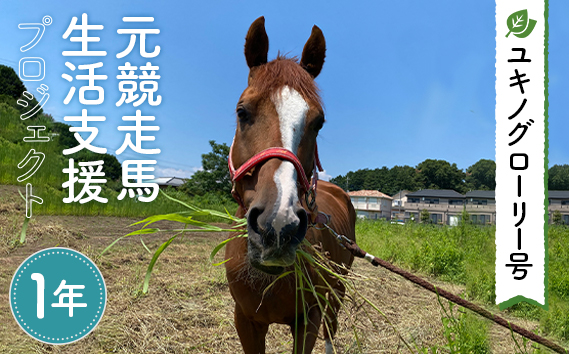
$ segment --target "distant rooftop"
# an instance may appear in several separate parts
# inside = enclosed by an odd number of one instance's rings
[[[392,197],[388,196],[388,195],[376,190],[359,190],[361,191],[356,191],[348,192],[348,195],[352,196],[363,197],[377,197],[389,199],[393,199]]]
[[[178,187],[182,185],[186,182],[186,179],[182,178],[174,177],[159,177],[154,179],[146,181],[149,183],[155,183],[159,185],[160,186],[169,186]]]
[[[547,193],[549,193],[549,199],[569,199],[569,191],[561,191],[555,190],[551,190]]]
[[[474,190],[467,192],[465,195],[466,198],[480,198],[491,199],[495,199],[495,191],[493,190],[489,191],[483,190]]]
[[[407,194],[407,197],[429,197],[450,198],[454,198],[461,199],[465,196],[453,190],[447,189],[433,190],[435,189],[423,189],[425,190],[421,190]]]

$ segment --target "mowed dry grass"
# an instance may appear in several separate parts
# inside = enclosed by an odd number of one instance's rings
[[[233,321],[233,301],[230,295],[223,267],[213,267],[209,261],[209,255],[214,246],[227,237],[225,233],[211,234],[189,233],[175,241],[161,256],[154,270],[148,295],[141,295],[142,282],[152,255],[145,250],[138,236],[123,240],[101,258],[97,255],[115,239],[134,229],[126,227],[139,219],[103,217],[35,216],[28,229],[26,245],[15,246],[24,217],[23,204],[14,187],[0,186],[0,353],[238,353],[242,351]],[[8,299],[9,284],[16,269],[23,260],[38,250],[56,246],[74,248],[94,260],[104,276],[108,291],[108,301],[105,313],[97,328],[84,339],[66,346],[51,346],[35,341],[18,327],[10,311]],[[367,262],[355,260],[354,271],[368,278],[356,281],[358,289],[378,306],[386,317],[374,312],[360,300],[346,303],[348,311],[342,311],[340,318],[340,327],[335,343],[338,353],[408,353],[399,336],[420,346],[444,345],[440,307],[434,295],[385,270],[371,267]],[[267,338],[267,353],[291,353],[292,339],[287,326],[272,325]],[[490,329],[491,348],[493,353],[514,353],[513,341],[508,331],[493,324]],[[144,236],[145,244],[153,251],[169,237],[165,234]],[[437,285],[455,293],[462,292],[461,287],[434,281]],[[513,321],[530,329],[538,328],[536,324],[518,320]],[[324,341],[318,341],[315,353],[324,353]],[[353,327],[354,322],[361,345],[361,352],[357,347]],[[162,229],[179,225],[161,224]]]

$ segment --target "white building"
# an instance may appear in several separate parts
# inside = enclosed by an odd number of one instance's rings
[[[405,213],[405,209],[404,207],[407,201],[407,196],[410,192],[406,190],[403,190],[398,193],[392,196],[392,202],[391,219],[396,220],[401,222],[409,219],[409,213]]]
[[[389,220],[391,219],[392,198],[385,194],[376,190],[359,190],[361,191],[348,192],[355,210],[359,218],[378,219],[383,218]]]

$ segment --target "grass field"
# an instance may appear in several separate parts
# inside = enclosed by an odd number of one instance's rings
[[[456,227],[408,224],[404,225],[394,225],[386,222],[360,221],[357,225],[357,233],[360,246],[377,256],[410,270],[464,286],[464,296],[492,307],[497,312],[495,305],[495,227],[490,226],[463,225]],[[560,339],[567,345],[569,341],[569,252],[567,248],[569,242],[569,228],[564,226],[549,226],[549,312],[524,302],[504,311],[515,316],[540,322],[540,333]]]
[[[48,215],[76,215],[138,217],[144,217],[160,213],[167,213],[179,210],[179,205],[161,196],[152,203],[143,203],[127,197],[121,201],[117,200],[118,193],[115,189],[121,182],[108,180],[102,187],[101,196],[108,199],[108,203],[96,203],[90,202],[85,204],[75,203],[65,204],[62,200],[69,196],[69,191],[61,186],[69,177],[61,171],[68,166],[68,160],[71,155],[65,157],[62,153],[63,148],[58,136],[52,137],[53,141],[46,143],[24,143],[22,139],[30,134],[26,129],[26,125],[43,123],[47,128],[46,134],[50,132],[52,122],[48,120],[37,118],[32,121],[22,121],[19,117],[19,112],[5,103],[0,103],[0,177],[0,184],[16,184],[24,188],[27,183],[31,183],[33,187],[33,193],[43,199],[43,204],[34,204],[34,213]],[[184,194],[173,190],[166,190],[167,194],[183,201],[198,204],[205,208],[222,211],[226,209],[233,214],[237,208],[237,204],[226,198],[217,198],[213,195],[191,198]],[[19,184],[16,179],[31,167],[32,163],[19,170],[18,165],[31,149],[44,154],[45,159],[38,170],[28,179]],[[77,183],[74,194],[78,194],[82,185]],[[215,221],[213,218],[205,221]]]
[[[138,236],[122,240],[100,258],[99,253],[115,239],[135,229],[127,226],[141,218],[63,215],[37,215],[30,224],[25,245],[17,245],[23,220],[23,203],[13,186],[0,186],[0,353],[233,353],[242,352],[233,323],[233,301],[229,293],[223,267],[213,267],[207,258],[214,246],[227,237],[226,233],[190,233],[177,240],[163,253],[154,270],[147,296],[141,293],[144,276],[152,255],[145,249]],[[510,332],[471,313],[454,308],[452,314],[443,312],[436,296],[383,269],[371,267],[365,261],[355,260],[354,271],[363,276],[357,283],[359,290],[379,307],[385,316],[373,312],[359,300],[347,303],[348,311],[341,312],[339,333],[334,342],[339,353],[408,353],[399,336],[413,345],[413,353],[435,353],[428,348],[437,348],[436,353],[517,353]],[[22,260],[38,250],[56,245],[70,247],[86,254],[93,259],[102,272],[108,287],[109,300],[105,314],[97,329],[79,342],[63,347],[45,345],[31,339],[15,324],[8,306],[8,286],[14,271]],[[360,245],[376,254],[415,271],[440,287],[457,294],[480,299],[471,288],[475,278],[461,276],[459,272],[471,266],[469,255],[455,249],[461,242],[455,230],[361,222],[357,225]],[[276,325],[271,327],[267,339],[267,353],[290,353],[292,344],[288,327]],[[517,310],[502,314],[509,320],[531,330],[545,328],[547,320],[532,320],[531,312]],[[145,245],[153,252],[168,238],[168,234],[144,235]],[[477,244],[482,250],[488,242],[483,239],[493,237],[492,229],[480,228]],[[355,319],[361,350],[359,349],[350,324]],[[426,244],[440,237],[446,237],[457,241]],[[323,341],[318,341],[315,353],[324,353]],[[445,244],[450,248],[439,257],[435,256]],[[163,223],[160,228],[174,228],[180,225]],[[478,300],[489,308],[496,310],[487,300]],[[412,254],[427,254],[425,259]],[[448,311],[448,303],[443,300],[443,304]]]

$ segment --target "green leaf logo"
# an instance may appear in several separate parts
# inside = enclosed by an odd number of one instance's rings
[[[527,8],[516,12],[510,15],[507,20],[507,24],[509,31],[506,36],[507,37],[512,33],[519,38],[524,38],[528,36],[533,30],[537,22],[533,19],[529,19]]]

